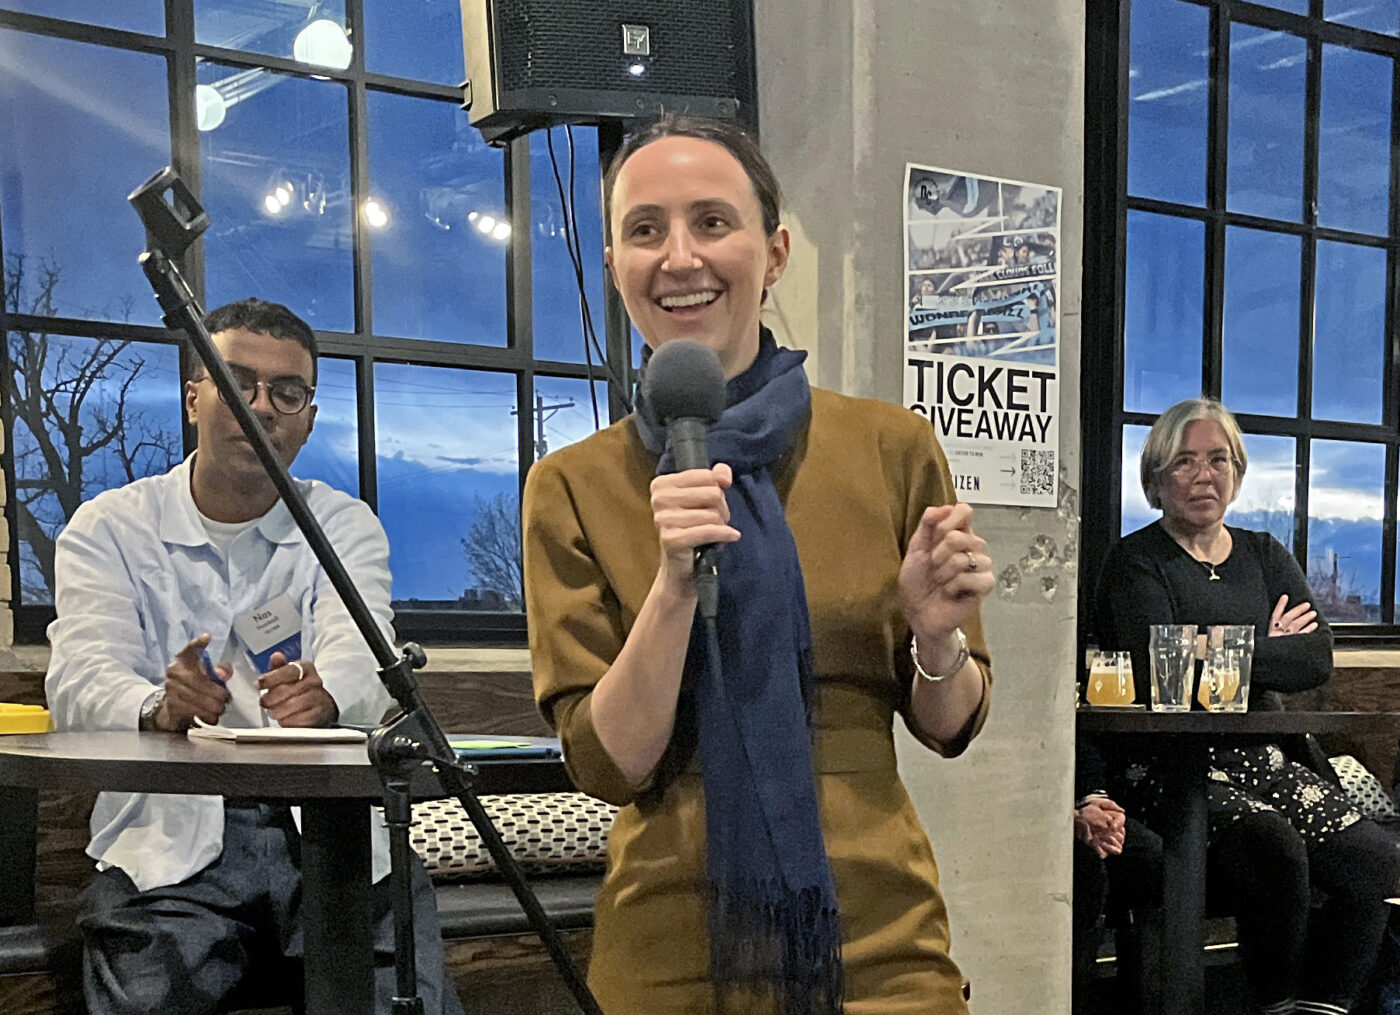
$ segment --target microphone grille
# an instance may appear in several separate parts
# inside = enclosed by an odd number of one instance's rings
[[[697,418],[710,422],[714,422],[725,409],[726,389],[722,366],[714,351],[698,342],[687,339],[674,339],[659,346],[648,361],[643,387],[643,395],[663,426],[678,418]]]

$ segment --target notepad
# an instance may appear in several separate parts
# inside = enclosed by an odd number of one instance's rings
[[[347,728],[259,727],[229,727],[207,724],[196,718],[195,725],[188,730],[187,736],[193,740],[212,740],[241,743],[361,743],[367,740],[365,731]]]

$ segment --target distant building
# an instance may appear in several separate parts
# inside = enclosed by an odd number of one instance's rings
[[[520,608],[516,600],[510,599],[495,589],[467,589],[456,600],[430,600],[415,598],[397,600],[393,603],[394,609],[421,611],[461,611],[484,612],[519,612]]]
[[[1341,557],[1330,547],[1322,557],[1310,562],[1308,579],[1314,595],[1313,607],[1331,623],[1378,623],[1380,619],[1379,603],[1367,604],[1363,602],[1363,595],[1357,589],[1354,575],[1343,575],[1340,568]]]

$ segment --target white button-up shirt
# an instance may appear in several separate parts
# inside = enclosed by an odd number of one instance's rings
[[[214,636],[209,652],[216,660],[241,650],[233,633],[233,620],[284,593],[300,608],[304,658],[313,662],[344,723],[377,723],[392,699],[377,678],[377,663],[282,501],[234,540],[226,557],[210,540],[189,492],[193,455],[169,472],[102,493],[79,508],[57,541],[55,564],[57,618],[47,631],[53,649],[44,687],[57,730],[135,730],[143,701],[165,681],[165,669],[184,646],[205,631]],[[222,851],[223,803],[221,796],[101,793],[91,817],[89,852],[101,869],[117,865],[143,890],[178,883],[212,863]],[[317,481],[297,483],[386,637],[392,640],[388,543],[379,521],[364,503]],[[375,880],[388,869],[383,831],[374,836]]]

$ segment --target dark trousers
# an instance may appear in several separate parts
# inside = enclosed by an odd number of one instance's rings
[[[250,993],[262,998],[271,982],[283,996],[279,1002],[300,1005],[302,940],[299,918],[301,890],[299,837],[286,807],[256,806],[226,809],[223,852],[212,864],[180,884],[138,892],[128,875],[115,867],[99,873],[80,895],[78,921],[84,937],[84,991],[90,1015],[146,1015],[151,1012],[216,1013]],[[435,896],[425,869],[415,858],[413,873],[416,966],[419,992],[427,1015],[461,1015],[462,1009],[445,972]],[[393,925],[388,878],[373,887],[376,1012],[389,1013],[394,990]]]
[[[1235,916],[1242,963],[1255,998],[1262,1006],[1293,996],[1347,1006],[1356,999],[1374,966],[1389,913],[1384,899],[1393,893],[1400,873],[1400,857],[1390,836],[1371,821],[1361,820],[1318,844],[1309,845],[1278,812],[1259,812],[1244,816],[1223,831],[1208,853],[1208,881],[1213,895]],[[1327,897],[1320,907],[1311,908],[1312,888],[1322,888]]]
[[[1105,917],[1110,915],[1116,928],[1117,990],[1121,1010],[1147,1013],[1156,984],[1155,929],[1158,925],[1162,876],[1160,836],[1135,819],[1128,817],[1123,852],[1101,860],[1090,846],[1075,840],[1073,855],[1073,993],[1075,1010],[1087,1010],[1090,992],[1095,979],[1095,963],[1102,937]]]
[[[1376,1015],[1400,1015],[1400,907],[1392,906],[1388,926],[1377,967],[1376,978]]]

